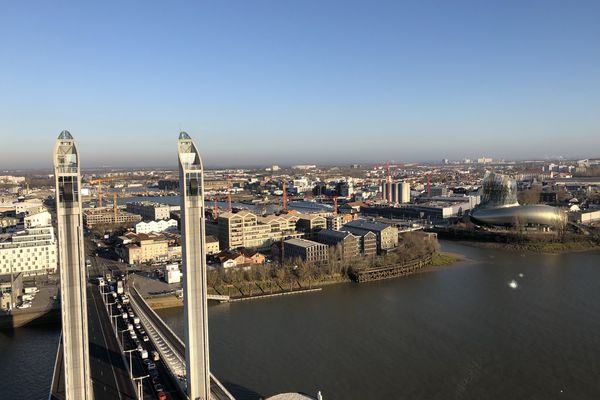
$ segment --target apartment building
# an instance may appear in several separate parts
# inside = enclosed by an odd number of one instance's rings
[[[316,238],[316,234],[319,230],[323,229],[327,229],[327,219],[321,215],[313,214],[298,214],[298,220],[296,224],[298,230],[304,233],[304,237],[310,239]]]
[[[23,276],[28,276],[52,273],[56,273],[57,267],[57,245],[53,228],[50,226],[26,229],[11,235],[0,235],[0,275],[23,273]]]
[[[105,224],[115,224],[115,215],[113,207],[99,207],[95,208],[88,208],[83,211],[83,217],[84,225],[88,228],[92,228],[93,226]],[[116,216],[116,224],[134,224],[141,221],[141,215],[133,214],[119,210]]]
[[[211,235],[206,235],[205,242],[206,254],[213,255],[211,254],[216,254],[220,252],[219,239]]]
[[[160,261],[165,261],[171,258],[169,250],[169,238],[157,233],[143,234],[126,233],[128,234],[119,237],[122,246],[117,248],[117,252],[126,263],[133,264]]]
[[[230,212],[221,213],[218,217],[217,222],[219,241],[222,249],[233,249],[242,247],[247,248],[268,249],[272,243],[287,237],[299,237],[302,235],[295,230],[297,217],[290,215],[260,217],[246,210],[243,210],[236,213]]]
[[[140,215],[145,220],[155,221],[158,220],[166,220],[170,219],[171,206],[167,204],[155,203],[157,202],[142,201],[144,202],[131,202],[126,204],[127,212]]]

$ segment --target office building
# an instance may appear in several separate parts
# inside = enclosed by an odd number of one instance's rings
[[[379,222],[358,219],[349,222],[344,225],[343,229],[348,231],[356,235],[361,235],[367,232],[373,232],[377,238],[377,252],[380,253],[398,247],[398,228]]]
[[[345,260],[350,260],[359,256],[360,250],[360,238],[350,232],[324,229],[318,232],[316,240],[321,243],[338,248],[340,253],[340,257]]]
[[[284,251],[284,258],[291,259],[299,258],[308,262],[316,262],[323,263],[328,261],[328,246],[324,244],[300,238],[294,238],[283,241]]]
[[[26,276],[52,274],[56,273],[58,256],[57,245],[52,226],[29,228],[11,235],[0,235],[0,275],[20,273]]]

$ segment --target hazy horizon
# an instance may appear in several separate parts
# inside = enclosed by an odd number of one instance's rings
[[[6,3],[0,16],[0,49],[4,57],[0,69],[0,133],[2,140],[1,169],[50,168],[53,143],[62,129],[69,130],[78,142],[85,167],[139,167],[176,164],[176,134],[185,129],[194,138],[208,167],[284,164],[341,164],[474,158],[484,156],[503,159],[543,159],[552,155],[575,159],[593,157],[600,145],[600,26],[600,3],[591,1],[568,3],[559,1],[451,2],[369,2],[324,0],[317,2],[189,2],[165,4],[46,2]]]

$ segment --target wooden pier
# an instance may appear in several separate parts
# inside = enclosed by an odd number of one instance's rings
[[[413,274],[422,268],[431,264],[432,260],[433,254],[429,254],[429,255],[400,264],[371,268],[358,269],[351,274],[351,279],[358,283],[389,279],[405,276]]]

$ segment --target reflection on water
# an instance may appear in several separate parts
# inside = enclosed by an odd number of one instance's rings
[[[52,377],[60,333],[60,327],[37,326],[39,327],[21,328],[10,331],[0,331],[0,399],[13,399],[34,400],[47,399]]]

